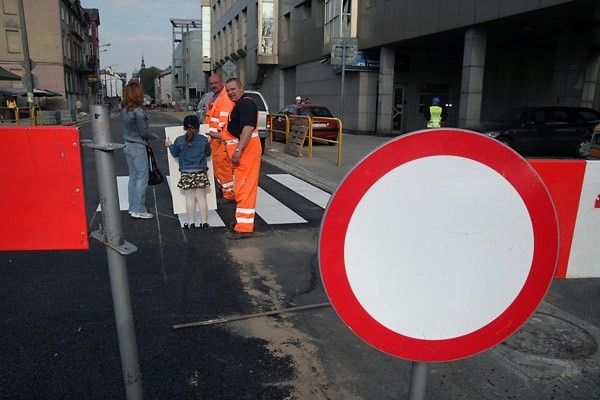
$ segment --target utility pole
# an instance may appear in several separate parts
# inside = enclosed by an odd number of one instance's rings
[[[35,110],[33,106],[34,97],[33,90],[34,84],[32,71],[32,61],[29,53],[27,31],[24,11],[23,0],[17,0],[18,4],[20,23],[20,29],[24,59],[22,64],[25,69],[25,79],[27,94],[27,101],[29,105],[31,121],[33,126],[37,126],[37,119],[35,115]]]

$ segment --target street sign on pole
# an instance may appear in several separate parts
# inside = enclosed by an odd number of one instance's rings
[[[234,71],[236,70],[236,66],[231,60],[227,60],[222,66],[221,68],[225,71],[228,76],[231,76]]]
[[[352,331],[368,343],[386,353],[417,362],[450,361],[474,355],[499,343],[516,331],[536,309],[546,292],[554,275],[558,257],[558,222],[553,202],[544,183],[531,165],[511,149],[483,135],[459,129],[436,129],[409,134],[390,141],[369,155],[349,173],[332,197],[323,218],[319,242],[319,259],[323,283],[335,310]]]
[[[358,40],[355,36],[354,38],[335,38],[331,40],[331,65],[348,65],[352,66],[356,65],[357,61],[358,47]],[[342,63],[342,60],[345,60],[345,63]]]
[[[341,69],[342,73],[341,78],[340,109],[339,114],[343,122],[344,116],[343,106],[344,100],[345,76],[345,70],[347,65],[353,66],[357,64],[358,44],[358,38],[347,38],[344,37],[340,38],[333,38],[331,41],[331,57],[330,61],[332,66],[341,65]]]

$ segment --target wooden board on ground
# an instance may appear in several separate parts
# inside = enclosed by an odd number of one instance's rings
[[[302,118],[291,118],[292,127],[291,127],[288,141],[284,150],[285,153],[298,157],[302,155],[302,150],[305,139],[307,134],[308,128],[308,119]]]

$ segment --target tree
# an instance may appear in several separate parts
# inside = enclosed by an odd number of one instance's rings
[[[150,96],[155,100],[155,89],[154,82],[155,84],[155,79],[160,71],[157,67],[152,66],[152,67],[142,69],[139,73],[140,75],[140,81],[144,89],[144,93]]]

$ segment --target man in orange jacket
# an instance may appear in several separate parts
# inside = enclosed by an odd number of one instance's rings
[[[232,78],[225,83],[227,95],[235,104],[229,116],[227,127],[221,131],[220,135],[210,132],[211,137],[219,137],[224,144],[232,162],[235,186],[235,199],[237,204],[235,214],[236,223],[234,227],[226,232],[225,236],[230,239],[239,239],[251,237],[254,229],[255,210],[262,150],[258,130],[258,110],[256,105],[250,97],[244,95],[244,89],[240,79]]]
[[[208,83],[211,90],[214,94],[207,104],[206,115],[204,123],[209,125],[209,132],[217,133],[224,129],[229,118],[229,115],[235,104],[228,98],[221,76],[217,74],[214,74],[209,77]],[[235,200],[233,176],[231,161],[226,151],[225,146],[220,139],[212,139],[211,144],[214,174],[222,189],[223,198],[231,200]]]

